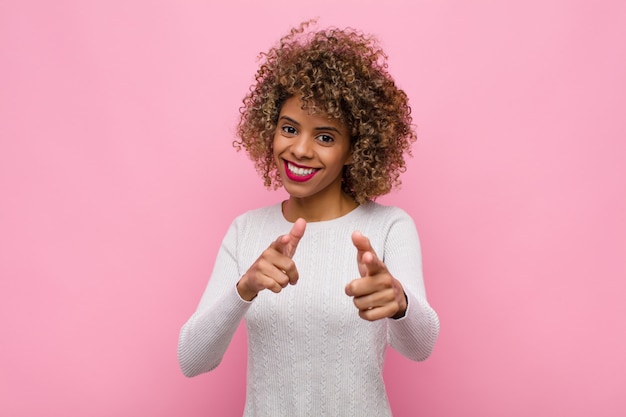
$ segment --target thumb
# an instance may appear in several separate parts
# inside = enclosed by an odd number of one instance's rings
[[[285,235],[281,235],[273,244],[274,248],[280,252],[284,255],[292,258],[295,253],[297,247],[300,240],[303,236],[306,228],[306,221],[300,217],[293,225],[289,233]]]

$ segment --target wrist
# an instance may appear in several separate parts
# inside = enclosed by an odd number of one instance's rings
[[[249,290],[245,284],[245,275],[237,282],[236,287],[237,291],[240,297],[244,300],[249,302],[253,300],[257,295],[259,293]]]
[[[396,320],[404,317],[408,308],[408,297],[404,291],[403,292],[404,300],[400,304],[400,306],[396,314],[391,317],[392,319]]]

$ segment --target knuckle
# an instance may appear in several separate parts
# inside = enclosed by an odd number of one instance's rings
[[[266,267],[269,262],[268,262],[266,253],[264,253],[259,259],[257,262],[258,265],[261,269]]]
[[[290,271],[295,269],[295,262],[291,259],[289,259],[286,265],[286,270],[290,270]]]
[[[390,275],[386,274],[382,274],[381,277],[381,283],[385,289],[392,289],[393,287],[393,281]]]
[[[283,288],[284,288],[288,285],[289,281],[288,277],[285,274],[281,274],[279,278],[277,280],[278,284]]]

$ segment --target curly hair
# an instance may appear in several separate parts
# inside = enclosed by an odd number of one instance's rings
[[[294,28],[266,53],[260,53],[261,64],[249,93],[243,99],[237,131],[239,139],[232,143],[238,150],[245,149],[268,188],[278,188],[283,185],[273,155],[273,139],[282,105],[289,97],[298,96],[307,110],[313,113],[321,113],[345,123],[350,133],[352,163],[344,168],[341,188],[359,204],[385,194],[401,183],[399,177],[406,169],[404,154],[411,155],[410,146],[416,139],[407,94],[397,87],[387,70],[387,57],[374,37],[350,28],[342,29],[333,28],[310,32],[306,29],[315,21],[307,21]]]

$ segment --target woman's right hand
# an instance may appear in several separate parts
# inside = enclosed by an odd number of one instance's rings
[[[265,289],[278,293],[289,284],[294,285],[298,279],[298,272],[295,264],[292,259],[298,244],[304,233],[306,225],[306,220],[299,218],[294,224],[289,234],[279,236],[259,257],[242,277],[237,284],[237,290],[242,299],[250,301],[256,297],[259,292]]]

